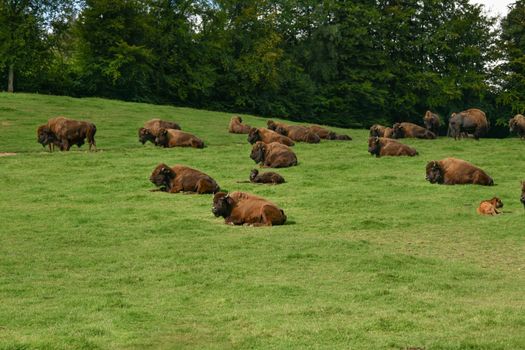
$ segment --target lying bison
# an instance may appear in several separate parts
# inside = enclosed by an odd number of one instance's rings
[[[96,143],[94,137],[97,131],[96,127],[93,123],[84,121],[79,121],[62,117],[56,117],[49,120],[47,124],[39,126],[37,130],[37,138],[44,148],[47,144],[51,152],[51,146],[58,146],[63,151],[69,151],[72,145],[76,145],[80,147],[85,143],[85,139],[87,139],[89,146],[89,150],[92,150],[92,146],[96,151]]]
[[[253,145],[250,157],[256,163],[260,164],[265,167],[277,168],[284,167],[288,167],[297,165],[297,158],[294,152],[287,146],[277,142],[273,142],[268,144],[258,141]]]
[[[229,133],[242,134],[248,134],[252,128],[248,125],[244,124],[242,124],[242,118],[238,116],[235,116],[231,118],[228,129]]]
[[[181,165],[176,165],[170,168],[165,164],[161,162],[153,171],[149,180],[161,189],[159,190],[171,193],[186,192],[190,192],[202,194],[207,193],[217,193],[220,189],[215,180],[203,172]]]
[[[158,135],[161,129],[170,129],[181,130],[181,127],[177,123],[169,121],[165,121],[160,119],[151,119],[145,123],[143,127],[138,129],[139,141],[144,145],[148,140],[156,145],[155,140]]]
[[[341,141],[353,140],[350,136],[342,134],[338,134],[334,132],[322,127],[318,125],[313,125],[308,128],[322,139],[333,140],[343,140]]]
[[[368,141],[368,151],[371,155],[375,155],[376,157],[387,156],[415,156],[419,153],[413,148],[407,145],[402,144],[394,140],[386,138],[374,137],[370,137]]]
[[[392,132],[392,138],[398,139],[401,138],[410,138],[431,139],[435,139],[436,135],[432,132],[418,125],[412,123],[406,122],[401,123],[397,123],[393,125]]]
[[[383,126],[378,124],[375,124],[370,127],[369,137],[374,137],[393,138],[393,130],[392,128]]]
[[[250,175],[250,182],[254,183],[273,184],[281,184],[285,182],[285,180],[280,174],[273,172],[267,172],[261,173],[256,169],[252,169]]]
[[[448,185],[463,184],[475,184],[489,186],[494,185],[494,181],[486,172],[470,163],[463,160],[452,158],[447,158],[437,161],[431,161],[426,164],[426,179],[431,183],[435,183]]]
[[[488,132],[489,124],[484,112],[478,109],[473,108],[457,113],[452,113],[449,121],[448,136],[454,137],[455,140],[459,139],[463,136],[469,133],[473,134],[474,138],[477,140]]]
[[[269,143],[276,142],[289,146],[293,146],[295,144],[291,139],[276,132],[265,128],[252,128],[249,133],[248,137],[248,141],[250,144],[254,144],[257,142],[261,141],[265,143]]]
[[[516,132],[518,136],[522,139],[525,139],[525,118],[522,114],[518,114],[509,120],[509,129],[511,133]]]
[[[480,204],[477,209],[477,213],[481,215],[496,215],[500,213],[497,209],[503,207],[503,204],[501,200],[497,197],[493,197],[492,199],[483,201]]]
[[[287,218],[283,210],[273,203],[261,197],[243,192],[233,192],[229,194],[222,192],[214,194],[212,213],[217,217],[221,216],[225,218],[225,223],[233,225],[267,226],[278,225],[283,225]]]
[[[320,137],[315,133],[306,127],[302,126],[288,126],[286,129],[280,126],[278,126],[275,131],[280,134],[288,137],[292,140],[297,142],[316,143],[320,143]]]
[[[423,119],[426,129],[432,132],[436,135],[438,135],[439,131],[439,126],[440,128],[441,123],[440,119],[438,115],[427,110]]]
[[[274,131],[279,127],[286,129],[290,125],[283,123],[279,122],[275,122],[272,120],[268,120],[267,123],[267,128]]]
[[[166,148],[179,147],[183,147],[204,148],[204,142],[197,137],[189,133],[184,132],[179,130],[172,129],[168,129],[160,128],[158,135],[155,139],[155,144]]]

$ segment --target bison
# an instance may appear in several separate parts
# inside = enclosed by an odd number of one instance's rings
[[[522,114],[518,114],[509,120],[509,129],[511,133],[516,132],[521,139],[525,139],[525,118]]]
[[[371,155],[375,155],[376,157],[387,156],[415,156],[419,153],[413,148],[409,146],[400,143],[394,140],[386,138],[374,137],[370,137],[368,141],[368,151]]]
[[[426,166],[426,180],[433,184],[435,183],[448,185],[463,184],[475,184],[489,186],[495,185],[493,179],[483,170],[464,160],[452,158],[446,158],[441,160],[428,162]]]
[[[183,147],[204,148],[204,142],[197,137],[189,133],[178,130],[172,129],[167,129],[161,128],[158,135],[155,139],[155,144],[166,148],[179,147]]]
[[[426,129],[432,132],[436,135],[438,135],[439,131],[439,126],[440,128],[441,123],[440,119],[438,115],[428,110],[428,112],[427,110],[423,119]]]
[[[318,125],[312,125],[308,128],[322,139],[333,140],[352,140],[351,136],[336,133]]]
[[[201,194],[218,192],[221,189],[214,179],[202,172],[182,165],[176,165],[171,168],[162,162],[153,171],[149,180],[161,189],[159,190],[171,193],[186,192],[191,192]]]
[[[250,175],[250,182],[254,183],[275,184],[281,184],[285,182],[285,180],[280,174],[273,172],[267,172],[261,173],[256,169],[252,169]]]
[[[222,192],[214,194],[212,212],[217,217],[221,216],[225,218],[225,223],[233,225],[267,226],[278,225],[283,225],[287,218],[283,210],[273,203],[261,197],[243,192],[233,192],[229,194]]]
[[[493,198],[489,200],[485,200],[481,202],[477,209],[477,213],[481,215],[496,215],[500,213],[497,209],[503,207],[503,204],[501,200],[497,197],[493,197]]]
[[[267,128],[274,131],[279,127],[286,129],[290,125],[283,123],[279,122],[275,122],[272,120],[268,120],[267,123]]]
[[[432,132],[418,125],[412,123],[405,122],[401,123],[397,123],[393,125],[392,132],[392,138],[398,139],[401,138],[410,138],[431,139],[435,139],[436,135]]]
[[[138,129],[139,141],[144,145],[148,140],[156,145],[155,140],[159,133],[160,129],[170,129],[181,130],[181,127],[177,123],[169,121],[165,121],[160,119],[151,119],[145,123],[143,127]]]
[[[294,152],[287,146],[277,142],[273,142],[268,144],[258,141],[253,145],[250,157],[251,159],[265,167],[277,168],[284,167],[288,167],[297,165],[297,158]]]
[[[265,128],[252,128],[248,136],[248,141],[250,144],[254,144],[257,142],[261,141],[265,143],[269,143],[276,142],[281,143],[288,146],[293,146],[294,142],[291,139],[276,132]]]
[[[278,126],[275,131],[281,135],[289,137],[292,141],[311,143],[320,143],[320,137],[315,133],[306,127],[302,126],[288,126],[287,129],[280,126]]]
[[[452,113],[449,121],[449,125],[447,134],[456,140],[469,133],[472,133],[475,139],[477,140],[481,137],[485,136],[489,128],[489,123],[484,112],[478,109],[473,108],[457,113]]]
[[[44,146],[48,145],[51,152],[51,146],[58,146],[63,151],[69,151],[72,145],[76,145],[80,147],[85,143],[85,139],[87,139],[89,144],[89,150],[92,150],[92,146],[96,150],[96,143],[94,137],[97,131],[96,127],[93,123],[84,121],[79,121],[62,117],[56,117],[49,120],[47,124],[39,126],[37,130],[37,136],[38,142]]]
[[[523,181],[521,182],[522,186],[522,191],[521,195],[520,200],[524,207],[525,210],[525,181]]]
[[[242,118],[238,116],[235,116],[231,118],[228,129],[229,133],[244,134],[249,134],[249,133],[251,129],[250,125],[242,124]]]

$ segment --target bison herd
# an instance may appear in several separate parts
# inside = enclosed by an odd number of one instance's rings
[[[155,167],[149,180],[159,188],[155,191],[164,191],[170,193],[185,192],[203,194],[214,194],[212,211],[215,216],[222,216],[227,224],[261,226],[283,225],[286,221],[286,216],[283,210],[273,203],[261,197],[244,192],[220,193],[220,187],[214,179],[201,171],[182,165],[169,166],[163,163]],[[318,125],[289,125],[271,120],[267,120],[267,128],[257,128],[244,124],[241,117],[232,117],[227,131],[236,134],[248,134],[247,140],[252,146],[250,158],[262,167],[276,168],[289,167],[298,165],[298,159],[292,148],[297,141],[314,144],[320,143],[321,139],[347,141],[352,140],[351,136],[338,134]],[[423,118],[424,127],[408,122],[395,123],[391,128],[376,124],[371,127],[368,142],[368,152],[375,157],[390,156],[418,156],[417,150],[398,141],[403,138],[436,139],[441,125],[441,120],[437,114],[427,111]],[[55,117],[37,128],[37,140],[44,147],[48,146],[51,153],[56,146],[62,151],[67,151],[74,145],[81,147],[87,139],[89,150],[96,149],[95,136],[97,129],[93,123],[74,120],[63,117]],[[426,166],[426,180],[433,184],[453,185],[458,184],[475,184],[487,186],[495,185],[493,179],[482,169],[464,160],[453,158],[429,161]],[[139,140],[143,145],[148,141],[159,147],[183,147],[204,148],[204,141],[190,133],[182,131],[178,123],[153,118],[137,131]],[[487,134],[489,124],[484,112],[478,109],[469,109],[458,113],[452,113],[449,122],[447,136],[457,139],[471,135],[477,140]],[[276,172],[260,172],[254,168],[249,175],[249,181],[253,183],[272,184],[281,184],[285,182],[284,178]],[[496,215],[504,204],[498,197],[480,202],[477,212],[482,215]],[[519,114],[509,120],[509,130],[518,134],[521,139],[525,138],[525,117]],[[521,201],[525,207],[525,180],[522,184]]]

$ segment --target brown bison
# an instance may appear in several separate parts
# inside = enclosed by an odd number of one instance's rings
[[[281,122],[275,122],[272,120],[268,120],[267,123],[267,128],[274,131],[279,127],[286,129],[287,129],[289,125]]]
[[[522,191],[521,195],[520,200],[524,207],[525,209],[525,181],[523,181],[521,182],[522,186]]]
[[[250,125],[242,124],[242,118],[238,116],[235,116],[231,118],[228,129],[229,133],[244,134],[249,134],[249,133],[251,129]]]
[[[190,192],[202,194],[207,193],[214,193],[219,192],[220,188],[214,179],[202,172],[182,165],[176,165],[171,168],[162,162],[153,171],[149,180],[161,189],[159,190],[171,193],[186,192]]]
[[[160,129],[169,129],[182,130],[178,123],[163,120],[155,118],[157,119],[152,119],[146,122],[144,127],[138,129],[139,141],[144,145],[148,140],[156,145],[155,140],[159,133]]]
[[[72,145],[76,145],[80,147],[85,143],[85,139],[87,139],[89,144],[89,151],[92,147],[96,150],[96,143],[94,137],[97,131],[96,127],[93,123],[84,121],[79,121],[62,117],[54,117],[56,118],[49,119],[47,124],[38,127],[37,132],[38,142],[44,146],[48,145],[50,150],[52,145],[60,147],[60,150],[65,151],[69,151]]]
[[[405,122],[399,123],[394,124],[392,130],[392,137],[396,139],[403,138],[410,138],[431,139],[435,139],[436,135],[432,132],[418,125],[412,123]]]
[[[371,155],[375,155],[376,157],[387,156],[415,156],[419,153],[413,148],[409,146],[400,143],[392,139],[383,138],[377,137],[370,137],[368,141],[368,151]]]
[[[250,182],[254,183],[275,184],[281,184],[285,182],[285,180],[280,174],[273,172],[267,172],[261,173],[256,169],[252,169],[250,175]]]
[[[370,131],[369,136],[374,137],[393,138],[393,130],[392,128],[383,126],[378,124],[375,124],[370,127]]]
[[[449,125],[447,135],[452,137],[456,140],[471,132],[476,140],[485,135],[489,128],[489,123],[484,112],[478,109],[473,108],[457,113],[452,113],[449,121]]]
[[[267,226],[278,225],[283,225],[287,218],[283,210],[270,201],[258,196],[243,192],[233,192],[229,194],[222,192],[214,194],[212,213],[217,217],[221,216],[225,218],[225,223],[233,225]]]
[[[312,132],[316,133],[321,139],[334,140],[353,140],[350,136],[342,134],[338,134],[325,128],[318,125],[312,125],[308,127]]]
[[[265,167],[277,168],[284,167],[288,167],[297,165],[297,158],[294,152],[287,146],[277,142],[267,143],[269,144],[259,141],[253,145],[250,157],[251,159]]]
[[[259,141],[266,143],[278,142],[288,146],[293,146],[294,142],[291,139],[276,132],[265,128],[252,128],[248,136],[248,141],[251,145]]]
[[[481,215],[496,215],[500,213],[497,209],[503,207],[503,204],[501,200],[497,197],[493,197],[492,199],[483,201],[480,204],[477,209],[477,213]]]
[[[494,181],[486,172],[470,163],[463,160],[452,158],[446,158],[441,160],[428,162],[426,166],[426,179],[431,183],[435,183],[448,185],[463,184],[475,184],[489,186],[494,185]]]
[[[509,120],[509,129],[511,133],[516,132],[521,139],[525,139],[525,118],[522,114],[518,114]]]
[[[278,126],[275,131],[280,134],[288,137],[292,140],[297,142],[316,143],[320,143],[320,137],[316,133],[312,132],[309,128],[302,126],[288,126],[285,130],[282,126]]]
[[[204,142],[197,137],[189,133],[184,132],[179,130],[171,129],[167,129],[161,128],[158,135],[155,140],[155,144],[166,148],[179,147],[183,147],[204,148]]]
[[[440,119],[438,115],[428,110],[428,112],[427,110],[423,119],[426,129],[427,129],[432,132],[436,135],[438,135],[439,131],[439,126],[440,128],[441,123]]]

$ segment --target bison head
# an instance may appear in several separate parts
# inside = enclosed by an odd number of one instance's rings
[[[142,127],[138,129],[139,143],[140,141],[143,145],[148,141],[149,141],[155,144],[155,137],[151,131],[152,130],[147,129]]]
[[[247,139],[250,144],[253,144],[259,141],[261,141],[261,137],[258,129],[256,128],[252,128],[249,133],[248,135],[248,139]]]
[[[37,130],[37,142],[41,144],[44,147],[50,144],[52,144],[58,142],[58,140],[55,135],[47,125],[41,125]]]
[[[490,201],[494,206],[496,208],[502,208],[504,206],[503,203],[500,198],[496,197],[493,197]]]
[[[461,136],[461,132],[462,122],[463,115],[460,113],[452,113],[450,118],[449,121],[448,132],[448,136],[454,137],[455,139]]]
[[[171,180],[176,177],[175,173],[170,167],[163,163],[161,163],[154,169],[150,177],[150,181],[155,184],[155,185],[165,189],[170,187]]]
[[[370,137],[368,141],[368,151],[371,155],[375,155],[377,157],[381,156],[380,155],[381,145],[379,137],[375,136],[377,137]]]
[[[379,125],[375,124],[370,127],[370,129],[369,136],[372,137],[377,137],[375,136],[382,137],[380,129],[381,127]]]
[[[256,162],[254,163],[260,163],[264,162],[265,156],[266,146],[263,142],[259,141],[255,143],[255,144],[252,148],[250,158]]]
[[[232,118],[234,119],[233,120],[237,122],[238,123],[242,123],[243,121],[241,117],[240,116],[236,116]]]
[[[327,139],[330,140],[336,140],[337,138],[337,134],[335,132],[331,131],[330,131],[327,136]]]
[[[509,130],[511,133],[514,132],[515,128],[516,128],[517,122],[515,117],[514,117],[509,120]]]
[[[404,136],[404,132],[403,127],[399,124],[401,123],[396,123],[393,125],[392,132],[392,138],[396,139],[403,138]]]
[[[169,139],[168,130],[164,128],[160,128],[157,136],[155,139],[155,144],[164,147],[168,147],[169,141]]]
[[[254,181],[257,176],[258,176],[259,172],[257,169],[252,169],[250,173],[250,177],[249,175],[250,181]]]
[[[225,192],[219,192],[214,195],[213,202],[212,213],[217,217],[221,216],[225,218],[229,216],[231,213],[234,203],[233,199]]]
[[[426,166],[426,180],[433,184],[435,183],[442,184],[444,180],[443,172],[438,162],[439,161],[430,161]]]
[[[276,131],[277,125],[273,120],[269,120],[268,119],[267,124],[268,129],[275,131]]]
[[[274,129],[273,130],[280,134],[284,136],[288,136],[288,131],[282,127],[280,126],[279,126]]]
[[[429,130],[433,129],[435,123],[438,116],[430,111],[426,111],[424,118],[423,117],[424,121],[425,128]]]

